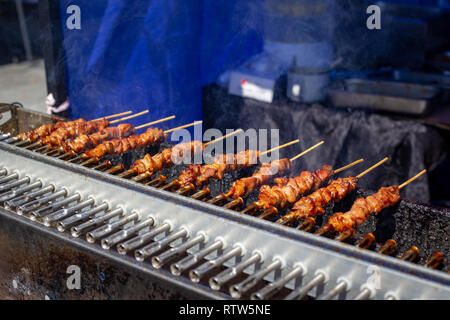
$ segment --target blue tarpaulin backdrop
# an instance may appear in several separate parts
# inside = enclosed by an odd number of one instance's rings
[[[251,56],[262,50],[261,26],[254,9],[259,0],[242,1],[236,0],[141,0],[128,1],[122,0],[76,1],[60,0],[60,4],[68,95],[71,103],[71,116],[89,119],[130,109],[138,111],[149,107],[151,114],[133,122],[137,123],[174,114],[177,118],[164,127],[188,123],[202,118],[201,103],[201,87],[213,81],[224,71],[238,65]],[[68,5],[79,5],[81,13],[81,29],[69,30],[66,26],[66,20],[71,15],[66,12]]]

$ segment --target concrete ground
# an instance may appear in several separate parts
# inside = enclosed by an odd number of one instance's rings
[[[45,100],[47,95],[46,81],[44,63],[42,59],[29,62],[23,62],[4,65],[0,65],[0,103],[20,102],[25,108],[35,110],[35,111],[46,112]]]

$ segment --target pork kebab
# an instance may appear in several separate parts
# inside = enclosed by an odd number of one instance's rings
[[[292,141],[265,151],[261,152],[257,150],[247,150],[241,151],[236,154],[232,153],[224,154],[220,154],[215,157],[213,163],[204,165],[198,164],[192,164],[182,171],[180,176],[162,189],[171,189],[175,187],[180,188],[177,192],[179,194],[185,194],[205,185],[212,179],[222,180],[225,172],[230,172],[250,167],[257,164],[260,157],[264,155],[294,144],[299,142],[299,139]]]
[[[241,197],[245,197],[254,191],[257,187],[262,185],[278,175],[280,175],[288,171],[291,167],[292,162],[321,145],[325,141],[322,141],[304,151],[290,159],[286,158],[275,160],[270,163],[263,163],[257,172],[255,172],[252,176],[239,179],[233,182],[232,186],[227,193],[223,193],[207,201],[208,203],[217,204],[229,198],[236,199],[231,203],[227,204],[226,208],[233,208],[238,205],[242,205],[243,201]]]
[[[197,121],[192,123],[164,131],[158,128],[148,128],[145,133],[137,135],[132,135],[124,138],[108,140],[101,143],[94,148],[86,150],[83,154],[74,159],[70,160],[72,162],[85,159],[88,159],[79,165],[88,165],[94,163],[98,163],[99,159],[109,155],[120,155],[131,150],[152,145],[154,146],[159,144],[167,139],[167,133],[169,133],[184,128],[190,127],[202,123],[202,121]]]
[[[313,172],[309,171],[303,171],[298,175],[294,177],[283,177],[277,178],[273,181],[277,184],[273,186],[268,185],[268,184],[261,186],[257,201],[256,201],[240,212],[246,214],[254,214],[260,210],[266,210],[271,208],[270,212],[276,212],[275,208],[285,208],[291,205],[298,200],[301,195],[316,190],[320,187],[328,183],[333,175],[364,161],[363,159],[360,159],[334,171],[330,165],[324,165],[319,169]]]
[[[75,139],[63,142],[62,146],[60,146],[60,150],[67,152],[58,158],[64,158],[68,156],[73,156],[79,153],[95,147],[99,145],[103,142],[108,140],[115,139],[125,138],[133,134],[137,130],[159,123],[169,120],[174,119],[176,116],[171,116],[165,118],[154,121],[135,127],[131,124],[120,124],[115,127],[108,127],[89,135],[87,134],[83,134],[76,137]]]
[[[292,211],[277,220],[277,223],[282,224],[286,224],[292,221],[312,217],[318,214],[324,214],[326,206],[331,203],[339,201],[355,189],[360,178],[385,162],[389,159],[386,157],[366,170],[354,177],[339,178],[332,181],[328,186],[320,188],[311,194],[302,198],[293,204]]]
[[[41,125],[37,128],[18,134],[16,137],[12,138],[12,142],[20,142],[16,145],[24,145],[32,143],[46,137],[56,130],[60,128],[67,128],[75,126],[79,123],[90,122],[94,122],[99,121],[103,119],[109,119],[121,116],[132,113],[131,111],[125,112],[87,121],[82,118],[76,120],[70,121],[59,121],[54,124],[50,123]]]
[[[135,176],[134,181],[139,182],[149,177],[155,173],[165,168],[171,167],[182,160],[189,156],[197,154],[201,152],[209,145],[220,141],[234,135],[241,133],[241,129],[237,130],[207,143],[195,140],[184,143],[180,143],[170,148],[167,148],[155,155],[146,154],[142,159],[136,160],[128,171],[126,171],[119,175],[120,177],[127,178]],[[158,184],[165,182],[165,178],[164,181],[158,181]]]
[[[363,223],[370,215],[381,212],[385,208],[392,206],[399,202],[401,198],[400,193],[401,188],[402,188],[422,175],[427,171],[425,169],[399,186],[382,187],[375,193],[367,197],[362,197],[357,199],[352,206],[350,210],[344,213],[340,212],[336,213],[328,219],[328,223],[315,232],[317,234],[322,235],[331,231],[342,232],[353,229],[355,227]]]
[[[69,127],[63,127],[59,128],[54,131],[49,135],[39,140],[35,143],[27,147],[29,149],[42,146],[42,148],[34,149],[34,151],[39,151],[42,149],[46,150],[47,152],[55,150],[59,150],[56,147],[62,146],[64,142],[83,134],[90,134],[101,130],[111,125],[111,124],[127,120],[148,113],[148,110],[129,116],[118,119],[111,122],[103,118],[99,120],[94,121],[82,122],[78,122],[74,125]]]

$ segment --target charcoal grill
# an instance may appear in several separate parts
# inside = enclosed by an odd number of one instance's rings
[[[28,150],[11,143],[11,137],[18,133],[54,119],[9,105],[0,105],[0,111],[12,113],[10,119],[0,126],[0,214],[3,221],[12,227],[2,229],[3,236],[14,242],[16,237],[24,238],[23,246],[29,245],[23,232],[34,233],[28,240],[46,244],[54,241],[61,248],[69,247],[72,255],[58,254],[57,265],[72,264],[73,252],[88,257],[95,264],[110,264],[132,279],[146,279],[140,282],[141,297],[167,297],[227,299],[233,298],[272,299],[450,299],[450,277],[446,262],[449,254],[450,214],[448,210],[404,200],[398,205],[372,217],[358,229],[353,242],[344,243],[247,215],[120,177],[106,171],[119,162],[129,165],[131,160],[150,150],[114,158],[100,165],[87,167]],[[413,263],[399,258],[413,243],[420,251],[420,257]],[[328,213],[348,207],[357,196],[368,192],[360,189],[333,208],[328,208]],[[368,231],[374,234],[378,244],[363,250],[357,244]],[[380,254],[380,249],[393,238],[397,249]],[[234,175],[229,175],[223,182],[210,187],[223,191]],[[84,259],[79,258],[76,262],[89,269]],[[439,250],[444,259],[441,263],[439,257],[432,254]],[[171,176],[176,176],[180,168],[171,169]],[[99,295],[99,297],[123,297],[123,295]],[[168,287],[173,294],[162,294]],[[95,283],[97,292],[102,284]],[[44,257],[34,262],[42,264]],[[121,286],[125,292],[133,289]],[[62,285],[59,290],[68,292]]]

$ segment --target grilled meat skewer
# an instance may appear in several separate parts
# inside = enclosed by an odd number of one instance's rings
[[[242,128],[218,138],[206,143],[199,141],[192,141],[185,143],[181,143],[171,148],[168,148],[153,156],[147,154],[141,159],[136,160],[129,170],[121,174],[120,177],[127,178],[131,176],[138,175],[134,180],[139,181],[144,177],[149,177],[155,172],[162,170],[163,168],[170,167],[174,165],[189,155],[194,155],[203,151],[207,145],[217,142],[242,132]]]
[[[357,199],[350,210],[345,213],[335,213],[328,221],[327,226],[333,230],[338,232],[342,232],[345,230],[350,229],[361,224],[372,214],[378,213],[385,208],[395,205],[400,199],[400,189],[396,186],[391,186],[389,187],[384,187],[379,189],[378,192],[365,198],[361,198]]]
[[[95,132],[99,131],[105,128],[114,123],[137,117],[143,114],[148,113],[148,110],[129,116],[109,122],[106,118],[99,119],[99,120],[84,122],[77,123],[73,126],[59,128],[53,132],[48,136],[40,140],[40,145],[46,145],[52,147],[58,147],[62,146],[64,142],[77,137],[84,134],[91,134]]]
[[[148,128],[144,133],[137,135],[133,135],[123,138],[108,140],[103,142],[99,144],[95,147],[87,150],[84,154],[90,158],[101,158],[106,155],[115,154],[123,154],[129,150],[134,149],[145,146],[152,145],[159,143],[165,140],[167,136],[162,129],[156,128]]]
[[[277,185],[271,186],[266,184],[260,187],[260,192],[257,201],[253,203],[240,213],[250,214],[263,209],[268,209],[272,207],[279,207],[283,208],[295,202],[300,195],[312,190],[315,190],[329,180],[333,173],[332,167],[323,164],[322,168],[314,172],[308,171],[304,171],[295,177],[281,177],[274,180]]]
[[[237,154],[225,154],[217,155],[212,164],[202,165],[196,164],[190,165],[180,174],[178,179],[170,183],[181,187],[183,187],[176,192],[182,194],[192,191],[208,183],[212,179],[223,179],[223,175],[224,173],[238,170],[255,165],[260,157],[261,156],[294,144],[300,141],[297,139],[262,152],[255,150],[248,150],[242,151]]]
[[[81,122],[69,127],[61,127],[54,131],[49,135],[41,139],[41,143],[50,146],[62,146],[64,142],[68,140],[84,134],[91,134],[97,131],[103,130],[105,128],[109,126],[109,121],[105,119],[91,122]]]
[[[209,203],[215,204],[229,198],[235,199],[235,203],[242,202],[240,198],[249,194],[255,190],[259,186],[265,183],[278,174],[282,174],[290,169],[292,161],[293,161],[312,150],[321,145],[324,142],[322,141],[302,152],[291,159],[285,158],[262,164],[259,170],[251,176],[242,178],[234,182],[233,183],[230,189],[227,193],[223,193],[207,201]]]
[[[325,213],[325,208],[328,203],[339,201],[344,198],[347,194],[356,189],[358,178],[354,177],[349,177],[345,178],[340,178],[335,180],[329,185],[317,190],[308,196],[303,197],[298,201],[294,205],[291,212],[277,220],[277,223],[285,224],[296,219],[301,219]]]
[[[130,150],[150,145],[156,145],[164,141],[167,137],[167,133],[180,129],[196,125],[202,123],[202,121],[197,121],[192,123],[171,129],[165,131],[155,128],[148,128],[145,133],[138,135],[133,135],[126,138],[109,140],[104,142],[80,155],[80,156],[69,161],[76,161],[79,159],[89,159],[79,165],[87,165],[93,163],[97,163],[99,159],[107,155],[122,154]],[[117,166],[110,169],[116,171]]]
[[[294,204],[291,212],[278,220],[276,223],[285,224],[296,219],[302,219],[325,213],[325,207],[332,202],[337,202],[344,198],[346,195],[355,190],[359,179],[363,176],[388,160],[388,158],[386,157],[368,169],[359,174],[355,177],[340,178],[332,181],[328,186],[320,188],[308,196],[303,197]]]
[[[205,146],[201,141],[194,141],[178,144],[171,148],[166,148],[161,152],[153,156],[147,154],[141,159],[136,160],[132,166],[130,170],[138,174],[146,173],[150,174],[175,165],[173,159],[183,159],[188,154],[196,154],[204,150]]]
[[[179,181],[181,186],[187,185],[193,183],[196,187],[200,187],[208,183],[210,179],[223,179],[223,173],[237,170],[256,164],[259,157],[260,152],[253,150],[240,151],[238,154],[222,154],[215,156],[214,163],[206,165],[192,164],[182,171],[182,172],[179,176]]]
[[[20,133],[17,138],[24,141],[33,142],[46,137],[56,130],[60,128],[64,128],[73,126],[79,123],[87,122],[82,118],[76,120],[72,121],[60,121],[55,124],[44,124],[39,127],[35,129]]]
[[[400,189],[413,181],[426,172],[426,170],[424,170],[419,173],[399,186],[382,187],[376,193],[364,198],[362,197],[357,199],[349,211],[345,212],[346,213],[339,212],[330,217],[326,225],[319,229],[316,234],[322,235],[333,230],[339,232],[350,230],[364,222],[370,215],[377,213],[388,207],[392,206],[399,202],[401,198],[400,193]]]

